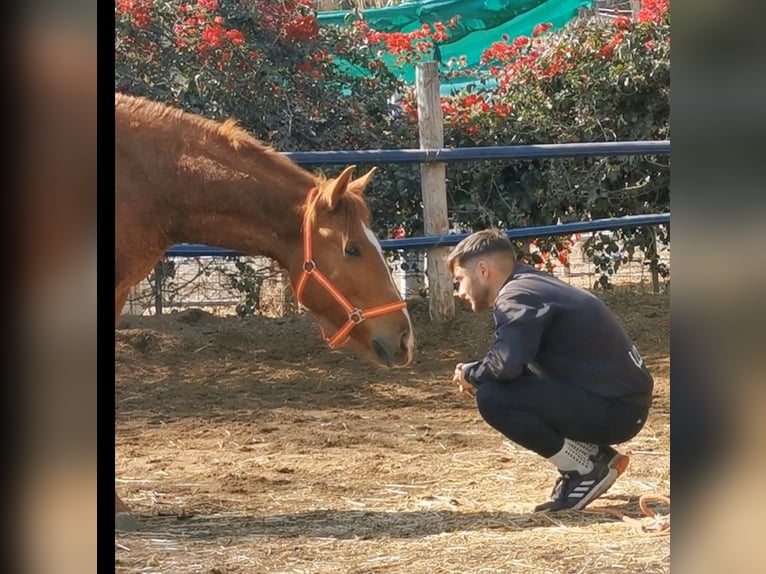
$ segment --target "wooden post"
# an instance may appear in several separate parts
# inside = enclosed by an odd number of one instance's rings
[[[416,84],[419,138],[420,149],[435,149],[442,148],[444,144],[443,129],[443,116],[441,107],[438,64],[434,62],[416,64]],[[420,163],[422,197],[424,209],[424,230],[427,235],[439,235],[448,233],[448,215],[446,195],[446,167],[444,162]],[[431,319],[440,322],[451,321],[455,317],[454,288],[451,276],[445,262],[445,258],[449,251],[448,247],[438,247],[427,250],[427,273],[429,285],[429,307]]]

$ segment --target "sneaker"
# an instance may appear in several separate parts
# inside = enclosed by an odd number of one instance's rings
[[[561,474],[554,487],[549,501],[535,507],[535,512],[566,510],[579,510],[606,492],[626,469],[630,459],[609,446],[601,446],[598,453],[590,458],[594,464],[593,470],[585,475],[574,471]]]
[[[594,463],[598,461],[604,462],[612,469],[616,471],[618,477],[624,473],[629,463],[629,457],[620,453],[615,449],[607,445],[605,446],[599,446],[599,450],[595,457]]]

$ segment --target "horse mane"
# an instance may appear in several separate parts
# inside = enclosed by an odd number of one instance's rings
[[[214,141],[235,152],[244,153],[251,152],[263,158],[268,158],[271,165],[288,173],[292,172],[297,177],[313,180],[313,185],[321,190],[328,179],[323,173],[313,174],[305,170],[272,147],[262,143],[242,128],[235,119],[227,119],[221,122],[171,106],[144,98],[115,92],[115,106],[123,109],[136,120],[151,126],[176,126],[200,132],[206,136],[208,141]],[[333,212],[341,217],[344,238],[348,237],[350,230],[361,221],[369,227],[371,219],[371,214],[362,195],[353,191],[348,191],[339,197]],[[307,219],[314,225],[325,204],[321,192],[305,207]]]
[[[292,170],[296,176],[302,176],[315,177],[272,147],[259,141],[239,125],[238,121],[231,118],[221,121],[208,118],[165,104],[140,97],[115,92],[115,106],[125,108],[131,115],[153,125],[173,125],[188,126],[202,133],[236,152],[244,152],[249,151],[266,157],[278,167],[284,170]]]

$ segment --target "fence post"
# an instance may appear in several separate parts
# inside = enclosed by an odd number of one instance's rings
[[[649,247],[650,268],[652,283],[652,290],[653,294],[658,294],[660,290],[659,287],[659,273],[658,271],[659,255],[657,244],[657,235],[655,226],[650,226],[649,228],[651,236],[651,243]]]
[[[163,290],[164,268],[163,264],[165,259],[161,259],[155,266],[154,271],[154,285],[155,307],[155,315],[158,316],[163,314]]]
[[[631,15],[632,19],[635,19],[637,14],[641,9],[641,1],[639,0],[630,0],[630,5],[632,13]]]
[[[416,64],[416,85],[419,137],[419,149],[438,149],[443,147],[443,116],[441,106],[438,67],[437,61]],[[424,209],[424,226],[426,235],[439,235],[448,233],[448,215],[446,195],[446,167],[444,162],[420,163],[422,197]],[[427,250],[427,272],[429,288],[429,307],[431,319],[444,322],[454,319],[455,311],[453,282],[444,260],[450,249],[445,247],[438,247]]]

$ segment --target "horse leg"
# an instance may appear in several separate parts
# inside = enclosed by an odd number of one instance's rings
[[[131,512],[129,507],[123,502],[119,496],[115,486],[115,530],[131,531],[138,528],[138,522]],[[116,291],[115,304],[115,327],[119,321],[120,313],[127,299],[129,292],[129,288]]]

